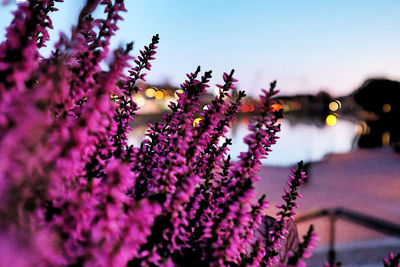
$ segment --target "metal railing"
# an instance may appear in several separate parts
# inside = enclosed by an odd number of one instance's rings
[[[329,217],[329,242],[328,261],[331,265],[335,264],[336,260],[335,243],[335,223],[337,219],[342,219],[359,225],[384,234],[389,235],[400,238],[400,224],[393,223],[376,217],[340,207],[336,207],[338,208],[324,209],[320,210],[303,215],[296,218],[297,223],[308,221],[316,218],[323,217]]]

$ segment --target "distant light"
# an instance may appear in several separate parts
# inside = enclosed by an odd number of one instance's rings
[[[370,132],[370,128],[367,124],[366,122],[361,122],[357,124],[356,125],[356,133],[360,135],[363,134],[361,135],[369,134]]]
[[[277,112],[281,110],[282,109],[282,105],[281,105],[277,103],[271,105],[272,109],[272,112]]]
[[[385,103],[382,108],[383,112],[388,113],[391,111],[391,105],[386,103]]]
[[[162,107],[166,110],[168,110],[170,107],[169,106],[172,101],[173,103],[175,99],[169,96],[165,96],[164,99],[163,104],[162,102]]]
[[[150,98],[154,97],[156,92],[153,88],[149,88],[145,90],[145,95]]]
[[[115,103],[117,103],[119,98],[118,94],[111,94],[111,100]]]
[[[243,105],[241,108],[242,112],[244,113],[248,113],[250,111],[250,107],[247,105]]]
[[[254,104],[250,104],[249,106],[249,110],[250,112],[254,112],[255,111],[255,107]]]
[[[326,124],[329,126],[333,126],[337,124],[337,117],[334,115],[331,114],[327,116],[326,119]]]
[[[177,94],[182,94],[184,91],[180,89],[179,89],[175,91],[174,96],[175,98],[179,98],[179,95]]]
[[[356,124],[355,127],[355,132],[359,135],[363,134],[363,130],[364,130],[362,125],[360,124]]]
[[[193,127],[198,127],[200,123],[200,121],[203,119],[201,118],[197,118],[193,120]]]
[[[332,101],[331,103],[330,101],[329,108],[332,112],[334,112],[338,111],[340,107],[339,104],[341,102],[337,101]]]
[[[164,93],[162,91],[158,91],[154,93],[156,94],[154,95],[157,100],[160,100],[164,98]]]
[[[291,109],[290,105],[286,104],[283,104],[282,107],[283,111],[286,111],[287,112],[291,110]]]
[[[145,103],[145,99],[141,96],[138,97],[133,100],[136,102],[136,103],[138,107],[142,107]]]
[[[382,135],[382,145],[384,146],[388,146],[390,143],[390,132],[384,132]]]

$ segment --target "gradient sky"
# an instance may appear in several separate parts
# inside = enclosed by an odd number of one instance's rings
[[[198,64],[205,70],[214,70],[213,82],[221,82],[221,73],[235,69],[240,88],[255,96],[260,89],[268,86],[269,82],[276,79],[283,94],[308,93],[315,93],[323,89],[336,96],[350,93],[359,86],[367,77],[386,77],[400,80],[400,0],[283,0],[279,1],[265,0],[231,1],[213,0],[190,1],[166,0],[126,0],[128,13],[124,14],[125,20],[119,25],[121,29],[112,43],[114,47],[134,40],[136,51],[151,40],[152,34],[159,33],[161,40],[157,57],[148,81],[156,83],[167,81],[173,84],[180,84],[185,78],[185,73],[193,71]],[[63,10],[52,15],[56,27],[55,32],[69,30],[71,24],[75,22],[83,0],[65,0],[66,3],[58,4]],[[7,6],[0,6],[0,39],[4,38],[4,29],[11,19],[10,10],[15,9],[15,3]]]

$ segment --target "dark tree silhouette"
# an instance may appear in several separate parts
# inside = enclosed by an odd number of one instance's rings
[[[400,105],[399,101],[400,95],[400,82],[384,79],[368,79],[354,94],[354,100],[364,109],[377,115],[377,119],[367,121],[370,131],[359,138],[359,147],[375,147],[385,145],[390,145],[394,146],[396,151],[399,151],[400,135],[400,130],[398,126],[400,121],[399,117],[400,113]]]

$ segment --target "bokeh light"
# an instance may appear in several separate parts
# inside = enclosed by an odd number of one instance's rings
[[[382,145],[385,146],[389,146],[390,142],[390,132],[384,132],[382,135]]]
[[[337,124],[337,117],[334,115],[331,114],[327,116],[326,119],[326,124],[329,126],[333,126]]]
[[[145,90],[145,95],[150,98],[154,97],[156,92],[153,88],[149,88]]]
[[[281,104],[276,103],[272,105],[271,104],[272,110],[272,112],[277,112],[281,110],[283,108]]]
[[[184,91],[181,89],[179,89],[175,91],[174,96],[175,98],[179,98],[179,95],[177,94],[182,94]]]
[[[340,108],[340,102],[336,100],[337,101],[334,101],[330,102],[329,107],[330,110],[334,112],[338,111]]]
[[[247,105],[243,105],[241,108],[242,112],[244,113],[248,113],[250,111],[250,107]]]
[[[159,91],[155,92],[155,93],[154,97],[158,100],[160,100],[164,98],[164,93],[162,91]]]
[[[145,102],[145,99],[141,96],[139,96],[134,99],[134,100],[136,103],[138,107],[140,107],[144,106]]]
[[[198,127],[200,123],[200,120],[201,122],[202,118],[195,118],[193,121],[193,127]]]
[[[391,105],[386,103],[385,103],[382,108],[383,112],[388,113],[391,111]]]

